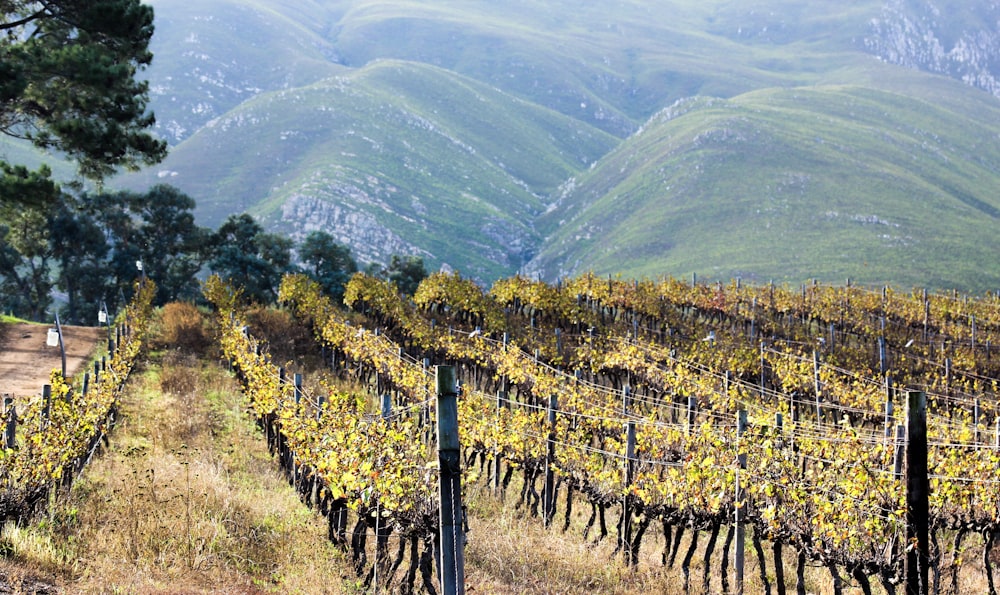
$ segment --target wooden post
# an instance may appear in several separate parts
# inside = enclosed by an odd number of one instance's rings
[[[439,551],[440,587],[443,595],[464,594],[464,537],[462,530],[461,474],[455,372],[453,366],[436,366],[437,403],[437,425],[439,468],[440,526]]]
[[[558,402],[557,395],[553,394],[550,398],[548,409],[548,414],[549,432],[547,439],[547,447],[545,465],[545,478],[543,492],[543,525],[548,528],[555,511],[555,500],[554,487],[555,485],[553,468],[555,456],[555,448],[556,412],[558,408]]]
[[[58,338],[61,355],[61,374],[63,378],[66,378],[66,370],[67,366],[66,361],[66,353],[63,335],[59,318],[58,313],[55,313],[55,322],[58,335]]]
[[[6,449],[13,449],[16,445],[16,435],[17,415],[13,397],[4,397],[4,407],[7,417],[4,435],[5,436],[4,443]]]
[[[980,433],[979,426],[981,419],[981,403],[980,398],[977,397],[974,401],[973,408],[973,416],[974,438],[974,443],[978,445],[980,438]]]
[[[326,403],[326,398],[324,394],[320,394],[317,399],[316,419],[319,420],[322,416],[323,411]]]
[[[298,405],[300,404],[303,393],[303,378],[301,373],[295,373],[293,376],[294,398],[295,404]]]
[[[43,404],[42,415],[42,424],[45,425],[49,421],[51,413],[52,398],[51,393],[51,385],[45,383],[42,388],[42,400]]]
[[[952,385],[952,360],[949,358],[945,358],[945,372],[946,394],[950,398],[952,395],[951,387]]]
[[[89,389],[90,376],[89,372],[85,372],[82,383],[81,395],[85,397]]]
[[[820,368],[819,355],[818,351],[814,350],[813,353],[814,389],[815,393],[817,420],[817,424],[821,423],[822,419],[822,389],[819,370]]]
[[[381,395],[381,415],[383,420],[387,421],[391,418],[392,410],[392,402],[390,394],[386,393],[386,394]]]
[[[923,339],[926,343],[929,339],[929,332],[930,306],[930,302],[927,297],[927,292],[925,288],[923,291],[924,312],[923,325]]]
[[[907,554],[905,562],[906,595],[925,595],[929,593],[928,577],[929,551],[929,491],[926,410],[926,393],[919,391],[909,391],[908,396],[908,412],[906,456],[906,481],[907,513],[906,534]]]
[[[688,396],[687,413],[687,432],[689,435],[693,432],[697,408],[697,398],[692,396]]]
[[[887,352],[885,335],[878,337],[879,361],[880,374],[884,377],[888,369]]]
[[[500,494],[502,473],[501,475],[502,458],[498,443],[495,439],[494,449],[493,486],[496,494]],[[500,428],[500,421],[501,409],[505,406],[506,396],[502,391],[498,391],[496,401],[497,412],[496,423],[496,427]]]
[[[743,505],[743,493],[741,482],[740,471],[746,469],[746,455],[743,451],[742,438],[747,425],[747,413],[745,409],[738,412],[737,429],[738,469],[736,474],[735,515],[735,541],[734,564],[736,575],[736,586],[738,595],[742,595],[744,591],[745,541],[745,529],[743,521],[744,516]]]
[[[905,451],[905,445],[906,427],[903,425],[897,425],[896,427],[894,461],[894,478],[898,480],[902,479],[903,463]]]
[[[636,426],[634,421],[628,421],[625,428],[626,436],[626,452],[622,518],[619,536],[621,548],[627,563],[632,564],[636,563],[632,558],[631,537],[632,529],[631,524],[634,507],[634,499],[631,494],[631,487],[635,481],[636,461],[635,451],[636,447]]]
[[[765,344],[762,340],[760,343],[760,394],[761,401],[765,398],[766,377]]]

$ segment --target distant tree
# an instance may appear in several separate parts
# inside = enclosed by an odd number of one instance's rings
[[[349,247],[337,243],[329,233],[322,231],[313,231],[303,241],[299,249],[299,258],[305,266],[305,273],[320,284],[326,294],[338,303],[342,302],[346,284],[349,280],[351,275],[358,270],[357,264],[351,255],[351,251]]]
[[[140,221],[135,235],[139,248],[138,252],[146,275],[155,281],[157,287],[156,306],[179,300],[193,300],[199,296],[200,290],[196,276],[202,265],[201,251],[211,231],[195,226],[193,210],[197,204],[192,198],[169,185],[157,185],[144,194],[131,196],[130,210]]]
[[[102,229],[94,219],[81,212],[68,201],[64,201],[59,211],[50,223],[50,244],[53,256],[59,265],[56,286],[66,294],[67,304],[64,319],[67,323],[95,325],[98,310],[102,301],[106,301],[112,286],[112,279],[108,268],[107,257],[110,251],[110,246]]]
[[[122,167],[131,169],[160,161],[166,153],[166,144],[146,132],[154,123],[154,115],[147,113],[148,83],[135,78],[153,60],[147,48],[154,31],[152,7],[137,0],[9,0],[0,2],[0,133],[28,140],[41,149],[57,152],[75,161],[83,177],[98,181]],[[54,202],[58,198],[45,167],[35,172],[0,160],[0,205],[40,205]]]
[[[128,299],[131,295],[133,284],[139,275],[136,263],[142,259],[141,240],[139,230],[141,222],[130,210],[130,205],[138,200],[136,193],[126,192],[103,193],[82,196],[79,203],[82,213],[93,221],[102,229],[110,249],[105,265],[110,281],[107,298],[109,304],[117,304],[121,295]]]
[[[207,248],[210,255],[209,268],[223,279],[243,288],[245,296],[252,301],[263,304],[272,303],[277,297],[277,288],[283,274],[292,270],[291,261],[291,251],[293,244],[289,239],[273,234],[265,233],[260,225],[248,214],[231,215],[210,238]]]
[[[42,321],[51,301],[51,291],[53,286],[50,263],[52,255],[49,243],[49,228],[46,213],[39,209],[27,209],[10,219],[6,225],[0,225],[0,290],[5,310],[13,311],[17,315],[31,320]]]
[[[143,193],[127,191],[84,196],[79,202],[81,212],[92,219],[103,231],[111,249],[105,266],[112,279],[111,298],[120,292],[128,297],[139,272],[137,263],[142,262],[142,272],[157,283],[157,295],[154,300],[154,305],[162,305],[171,301],[197,298],[199,294],[197,275],[204,261],[203,248],[210,231],[195,225],[193,211],[196,205],[193,199],[170,185],[158,185]]]
[[[403,295],[414,295],[420,283],[428,274],[422,258],[414,256],[407,256],[393,255],[385,272],[385,278],[394,283]]]

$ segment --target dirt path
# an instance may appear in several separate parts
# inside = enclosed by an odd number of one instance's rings
[[[29,535],[12,547],[20,576],[48,576],[61,594],[88,595],[100,593],[265,595],[275,593],[343,594],[362,593],[343,578],[352,572],[344,554],[327,537],[327,521],[302,503],[276,465],[254,421],[246,413],[244,398],[234,380],[215,363],[204,364],[194,357],[171,354],[167,358],[145,359],[138,367],[120,401],[120,421],[111,437],[110,446],[91,462],[84,475],[48,514],[48,522],[25,530]],[[3,567],[0,563],[0,595],[3,591]]]
[[[60,348],[46,346],[49,325],[22,323],[0,325],[0,394],[28,398],[40,395],[42,386],[47,383],[53,369],[62,369]],[[66,352],[67,375],[72,376],[80,371],[106,339],[106,329],[98,327],[62,326],[63,336]]]

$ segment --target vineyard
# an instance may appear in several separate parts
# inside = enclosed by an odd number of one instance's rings
[[[304,498],[328,516],[330,538],[349,550],[365,583],[436,592],[439,527],[433,366],[446,365],[458,370],[462,483],[483,483],[546,525],[567,529],[574,507],[591,510],[582,539],[613,539],[624,562],[633,565],[649,535],[663,531],[663,564],[680,563],[688,582],[693,558],[700,552],[705,590],[714,579],[723,592],[742,591],[744,546],[757,557],[765,590],[785,593],[789,582],[802,592],[806,564],[826,566],[835,593],[851,583],[869,594],[875,581],[888,593],[901,588],[909,565],[928,588],[956,591],[963,564],[980,563],[988,592],[995,593],[991,553],[1000,518],[1000,493],[995,487],[1000,448],[995,342],[1000,326],[1000,303],[995,296],[979,298],[809,285],[793,290],[771,286],[632,282],[586,276],[553,286],[520,278],[499,281],[488,293],[459,275],[438,273],[425,280],[410,301],[385,282],[359,273],[350,281],[344,300],[353,313],[336,306],[303,276],[285,277],[280,302],[315,330],[317,349],[335,374],[364,383],[374,398],[330,391],[309,395],[298,378],[288,379],[245,325],[237,292],[213,277],[205,291],[219,311],[224,348],[277,455]],[[926,483],[926,547],[912,534],[907,482]],[[906,449],[917,440],[908,411],[926,421],[926,472],[911,478]],[[375,535],[375,559],[366,557],[368,534]],[[790,549],[796,568],[783,568]]]
[[[107,435],[117,420],[117,402],[126,381],[141,351],[145,330],[151,311],[150,305],[156,290],[152,282],[146,280],[110,327],[107,354],[94,362],[93,372],[87,371],[77,380],[63,377],[59,369],[52,370],[49,383],[42,387],[42,398],[20,402],[13,396],[6,397],[3,406],[3,440],[0,452],[0,521],[23,521],[43,510],[59,490],[68,490],[98,449],[108,441]]]

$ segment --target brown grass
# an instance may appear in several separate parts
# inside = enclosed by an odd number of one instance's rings
[[[276,469],[254,425],[247,419],[235,386],[220,370],[200,364],[196,359],[180,356],[164,360],[162,373],[154,366],[134,382],[123,403],[124,419],[116,431],[111,449],[96,460],[70,493],[38,524],[5,535],[4,541],[23,572],[56,575],[67,593],[344,593],[342,554],[327,542],[324,520],[303,505]]]
[[[213,342],[205,317],[193,304],[185,302],[173,302],[165,305],[156,318],[152,336],[151,346],[155,349],[163,348],[177,350],[187,353],[203,354]]]

